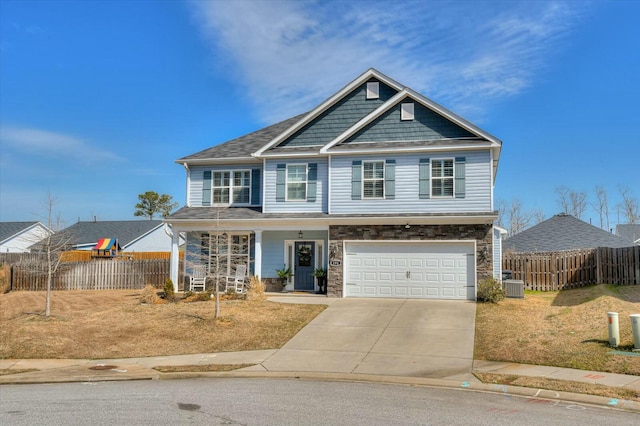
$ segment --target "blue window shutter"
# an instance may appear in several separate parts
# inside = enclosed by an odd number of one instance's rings
[[[284,202],[286,199],[286,164],[278,164],[276,171],[276,202]]]
[[[396,161],[392,159],[387,159],[385,163],[385,185],[384,194],[386,199],[391,199],[391,200],[395,199],[395,166]]]
[[[261,169],[256,168],[251,170],[251,205],[260,205],[261,189]]]
[[[421,158],[419,161],[419,199],[426,199],[430,198],[430,160],[427,158]]]
[[[307,182],[308,180],[307,189],[307,202],[316,202],[317,184],[317,163],[309,163],[308,166],[308,173]]]
[[[361,183],[362,179],[362,163],[360,160],[352,161],[352,200],[357,200],[361,199],[361,195],[362,187]]]
[[[455,157],[455,171],[454,190],[455,198],[465,198],[465,164],[466,160],[465,157]]]
[[[211,200],[212,178],[212,171],[204,171],[203,175],[203,179],[202,202],[202,206],[211,206]]]

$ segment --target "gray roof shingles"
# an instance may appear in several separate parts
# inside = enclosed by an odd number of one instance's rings
[[[185,162],[192,160],[221,159],[230,158],[250,158],[252,153],[254,153],[303,118],[308,113],[305,113],[261,129],[251,133],[211,147],[204,150],[177,160],[178,163]]]
[[[39,222],[35,221],[31,221],[29,222],[26,221],[22,222],[0,222],[0,243],[19,233]]]
[[[567,214],[559,214],[503,241],[503,250],[515,252],[546,252],[606,247],[617,248],[630,246],[628,241]]]
[[[72,245],[96,244],[100,238],[117,238],[120,245],[123,247],[129,244],[141,236],[154,229],[163,223],[162,220],[131,220],[129,221],[112,221],[78,222],[66,228],[63,232],[70,236]]]
[[[616,227],[616,234],[620,237],[628,241],[633,244],[640,239],[640,224],[618,224]]]

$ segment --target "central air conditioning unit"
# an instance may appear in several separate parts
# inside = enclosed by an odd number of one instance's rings
[[[506,297],[511,298],[524,298],[524,282],[521,280],[508,279],[503,281],[503,288],[506,293]]]

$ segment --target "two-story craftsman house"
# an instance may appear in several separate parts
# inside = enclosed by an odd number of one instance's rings
[[[314,291],[319,288],[312,273],[315,268],[328,268],[328,296],[457,299],[475,299],[477,280],[494,275],[494,220],[493,189],[501,146],[501,141],[457,115],[377,71],[371,68],[311,111],[177,160],[187,171],[186,205],[165,220],[173,226],[174,236],[171,278],[177,284],[198,263],[221,275],[232,275],[237,264],[246,264],[250,272],[268,282],[270,289],[279,290],[276,269],[291,268],[288,290]],[[178,271],[178,232],[187,233],[185,269]]]

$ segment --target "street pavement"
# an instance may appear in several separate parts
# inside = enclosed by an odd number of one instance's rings
[[[272,295],[269,300],[284,303],[307,303],[328,304],[327,308],[280,349],[119,359],[90,360],[86,359],[0,360],[0,369],[37,369],[33,371],[0,376],[0,384],[78,382],[159,379],[194,377],[304,377],[328,380],[349,380],[465,388],[522,394],[537,397],[558,398],[622,408],[640,412],[640,403],[591,396],[481,383],[471,372],[492,373],[542,377],[559,380],[566,380],[632,389],[640,393],[640,376],[636,376],[544,366],[473,360],[475,317],[475,303],[462,301],[441,301],[402,299],[336,299],[313,296]],[[160,373],[152,368],[161,366],[201,365],[209,364],[252,364],[252,366],[228,372],[204,373]]]

